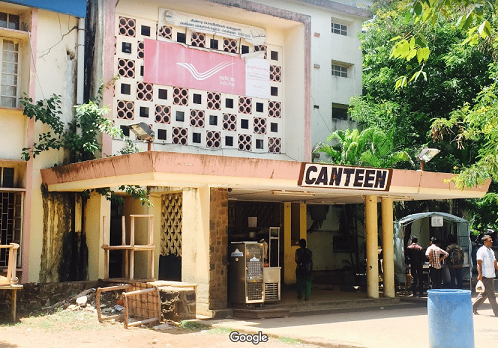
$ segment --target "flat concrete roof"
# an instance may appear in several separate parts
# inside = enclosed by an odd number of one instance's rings
[[[309,204],[340,204],[363,203],[365,195],[390,196],[396,201],[471,198],[479,198],[484,196],[490,185],[489,178],[483,186],[460,190],[450,180],[454,174],[393,169],[391,182],[387,191],[377,191],[364,189],[313,187],[300,187],[298,183],[302,162],[191,154],[149,151],[126,155],[110,157],[50,168],[41,170],[42,180],[47,186],[49,191],[80,191],[105,187],[117,187],[121,185],[135,185],[155,187],[160,191],[160,187],[229,187],[229,199],[256,201],[304,201]]]

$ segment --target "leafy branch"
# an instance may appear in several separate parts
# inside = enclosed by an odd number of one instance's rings
[[[490,20],[494,17],[495,11],[495,6],[493,1],[485,0],[448,0],[444,1],[436,0],[416,0],[405,5],[406,17],[411,17],[413,22],[414,27],[421,28],[425,26],[435,27],[438,23],[439,16],[443,16],[447,20],[455,20],[455,27],[466,34],[466,38],[460,43],[464,45],[468,44],[472,46],[477,45],[480,39],[486,39],[492,36],[492,27]],[[412,61],[416,58],[420,67],[410,78],[404,75],[397,78],[395,85],[395,89],[406,87],[410,82],[415,81],[422,75],[426,81],[428,76],[424,70],[425,63],[428,61],[431,51],[428,42],[422,34],[410,32],[402,36],[397,36],[392,39],[395,43],[392,48],[390,58],[405,60],[408,62]]]
[[[22,158],[27,161],[32,157],[34,158],[44,151],[64,149],[69,151],[70,161],[72,163],[95,159],[96,153],[102,150],[101,144],[98,139],[100,134],[106,134],[114,138],[119,138],[125,140],[125,145],[118,153],[127,154],[139,152],[138,148],[130,139],[125,137],[121,129],[114,126],[113,121],[106,117],[110,112],[109,107],[100,107],[104,85],[102,84],[95,100],[75,107],[75,115],[65,130],[64,123],[61,119],[61,96],[55,94],[47,99],[38,101],[34,104],[32,99],[25,96],[19,100],[24,109],[24,115],[30,118],[41,122],[49,127],[49,131],[39,134],[38,139],[31,147],[22,149]],[[142,205],[152,206],[146,191],[139,186],[133,185],[121,185],[118,190],[123,191],[142,202]],[[108,187],[94,190],[107,198],[119,204],[123,204],[123,199]],[[90,191],[86,190],[84,194],[88,195]]]

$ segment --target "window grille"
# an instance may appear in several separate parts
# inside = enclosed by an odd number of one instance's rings
[[[347,25],[343,25],[338,23],[331,22],[331,32],[335,34],[344,35],[342,36],[347,36]]]
[[[348,70],[346,66],[339,65],[335,64],[332,64],[332,75],[342,77],[348,78]]]
[[[6,107],[17,107],[18,97],[18,83],[19,61],[19,44],[12,40],[0,39],[1,51],[2,51],[1,62],[1,73],[0,96],[0,105]]]

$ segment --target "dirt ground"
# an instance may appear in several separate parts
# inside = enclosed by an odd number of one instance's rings
[[[175,348],[198,347],[206,348],[211,347],[253,347],[253,342],[233,342],[229,340],[230,330],[211,328],[194,323],[182,323],[183,328],[172,323],[165,323],[153,325],[149,327],[135,327],[125,330],[122,323],[109,321],[102,324],[98,322],[96,313],[84,309],[79,310],[61,310],[53,314],[19,318],[21,322],[14,324],[6,324],[0,325],[0,348],[21,348],[28,347],[51,348],[67,347],[74,348],[129,347],[137,348],[146,347],[168,347]],[[261,347],[284,348],[298,347],[303,348],[313,348],[318,346],[304,344],[294,339],[269,337],[267,342],[262,342],[257,345]]]

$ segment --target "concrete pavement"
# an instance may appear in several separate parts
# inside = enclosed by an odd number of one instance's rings
[[[400,308],[392,307],[385,307],[384,309],[368,310],[361,311],[288,317],[284,318],[262,319],[253,320],[223,319],[202,320],[203,323],[217,327],[228,328],[248,333],[256,333],[260,331],[265,335],[299,339],[307,343],[325,347],[380,348],[393,347],[414,348],[429,347],[427,307]],[[498,317],[495,317],[487,300],[479,310],[480,315],[473,315],[475,348],[487,348],[496,347],[498,340]],[[264,346],[264,341],[259,344]]]

